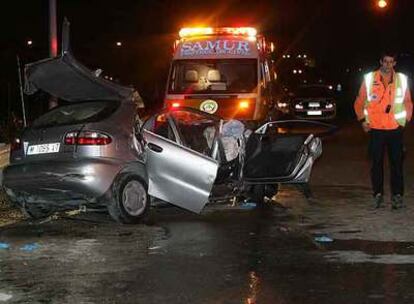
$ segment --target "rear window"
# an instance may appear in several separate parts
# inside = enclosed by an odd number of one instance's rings
[[[60,106],[44,114],[34,121],[33,127],[43,127],[75,124],[92,122],[96,122],[104,119],[110,116],[119,107],[120,101],[91,101],[89,102],[84,102]]]

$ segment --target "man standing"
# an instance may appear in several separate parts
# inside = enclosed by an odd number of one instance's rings
[[[413,105],[411,99],[407,76],[401,73],[396,73],[394,69],[396,62],[395,54],[384,53],[380,60],[380,69],[364,75],[364,81],[361,86],[358,97],[355,102],[354,107],[358,120],[362,123],[362,127],[364,131],[369,133],[369,153],[371,161],[371,180],[373,189],[374,201],[374,207],[379,208],[383,202],[383,176],[384,178],[383,167],[385,150],[387,151],[389,160],[391,180],[391,195],[392,209],[403,208],[404,181],[403,174],[403,129],[411,118]]]

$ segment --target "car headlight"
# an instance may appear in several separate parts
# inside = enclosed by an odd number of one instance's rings
[[[278,102],[277,105],[279,108],[286,108],[288,105],[288,103],[284,102]]]
[[[304,108],[303,105],[304,104],[299,103],[295,105],[295,109],[299,109],[300,110]]]
[[[326,102],[325,108],[328,109],[332,109],[334,106],[334,104],[329,102],[327,104]]]

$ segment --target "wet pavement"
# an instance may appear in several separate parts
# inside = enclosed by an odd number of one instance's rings
[[[412,160],[408,158],[406,209],[393,211],[388,207],[376,210],[370,205],[371,195],[367,177],[364,138],[352,129],[344,129],[338,136],[325,142],[325,153],[315,168],[312,180],[313,199],[307,201],[295,187],[283,187],[269,208],[252,210],[226,207],[197,216],[174,208],[155,209],[147,225],[117,225],[106,214],[92,214],[60,219],[43,223],[22,220],[0,228],[0,303],[230,303],[272,303],[279,304],[302,303],[414,303],[414,260],[413,189],[411,181],[414,175],[410,173]]]

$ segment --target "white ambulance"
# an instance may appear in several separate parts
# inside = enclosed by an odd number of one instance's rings
[[[204,27],[200,28],[182,28],[179,33],[180,38],[176,42],[174,46],[174,53],[167,84],[164,107],[193,107],[212,114],[216,114],[226,119],[237,119],[249,121],[260,121],[265,119],[272,102],[272,91],[271,87],[276,75],[272,68],[271,52],[273,51],[273,43],[267,43],[264,37],[257,34],[256,28],[248,27],[233,27],[217,28]]]

